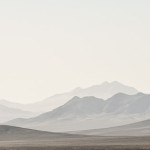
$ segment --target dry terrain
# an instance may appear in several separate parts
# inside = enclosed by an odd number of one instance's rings
[[[131,150],[150,149],[150,137],[132,137],[106,136],[99,136],[79,135],[75,135],[63,133],[59,133],[47,132],[29,129],[2,125],[4,126],[0,126],[0,150],[99,150],[107,150],[111,149],[115,150]]]
[[[89,137],[83,136],[79,137],[73,137],[69,136],[71,137],[52,138],[41,140],[35,140],[37,139],[31,140],[24,140],[4,141],[0,141],[0,150],[143,150],[150,149],[150,137]]]

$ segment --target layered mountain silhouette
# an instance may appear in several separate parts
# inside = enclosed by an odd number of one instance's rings
[[[27,118],[32,117],[36,114],[28,111],[24,111],[20,109],[10,108],[12,107],[7,107],[3,105],[0,105],[0,122],[2,122],[14,119],[19,117],[23,117]]]
[[[150,95],[140,93],[133,95],[128,95],[123,93],[119,93],[106,100],[101,99],[93,97],[85,97],[81,98],[76,96],[62,106],[59,107],[53,110],[33,118],[27,119],[17,119],[7,122],[6,124],[37,129],[49,131],[57,131],[62,132],[70,130],[81,130],[98,128],[115,126],[124,124],[131,123],[149,118],[150,112]]]
[[[41,112],[41,113],[49,111],[54,109],[64,104],[69,101],[69,100],[75,96],[82,97],[88,96],[92,96],[103,99],[107,99],[118,93],[124,93],[129,95],[133,95],[138,93],[138,92],[135,88],[124,85],[116,81],[112,82],[105,82],[99,85],[95,85],[84,89],[79,87],[69,92],[64,93],[62,94],[58,94],[47,98],[41,101],[35,103],[23,105],[24,104],[13,103],[5,100],[0,100],[0,104],[4,105],[8,107],[16,108],[17,109],[21,109],[27,111]]]
[[[105,82],[99,85],[95,85],[84,89],[79,87],[69,92],[61,94],[58,94],[54,96],[46,98],[45,100],[32,104],[28,107],[32,108],[36,108],[36,112],[37,110],[44,111],[49,111],[62,105],[69,101],[69,100],[75,96],[82,97],[89,96],[93,96],[99,98],[105,99],[109,98],[114,95],[121,92],[126,94],[133,95],[139,92],[134,88],[124,85],[118,82],[115,81],[110,83],[109,82]]]

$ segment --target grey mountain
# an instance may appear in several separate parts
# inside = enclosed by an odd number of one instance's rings
[[[55,119],[62,120],[71,120],[77,118],[83,118],[89,116],[87,115],[92,115],[101,113],[102,109],[104,105],[104,100],[98,98],[92,97],[88,97],[80,98],[76,96],[75,97],[70,100],[70,101],[63,105],[57,108],[52,111],[45,113],[33,118],[27,119],[16,119],[8,122],[7,124],[15,124],[19,122],[22,124],[31,123],[37,122],[41,123],[46,122],[50,120],[57,120]]]
[[[102,112],[102,109],[104,105],[104,100],[98,98],[92,97],[86,97],[80,98],[76,96],[76,97],[73,98],[68,102],[62,106],[59,107],[50,112],[45,113],[33,119],[37,120],[39,119],[43,121],[51,119],[72,119],[82,117],[82,118],[87,116],[89,115],[98,114]]]
[[[26,106],[23,104],[12,102],[4,99],[0,99],[0,105],[1,105],[12,108],[19,109],[21,109]]]
[[[36,108],[38,110],[45,111],[45,110],[49,111],[62,105],[69,101],[69,100],[75,96],[81,97],[92,96],[99,98],[105,99],[109,98],[114,95],[121,92],[126,94],[133,95],[138,93],[138,91],[134,88],[127,86],[115,81],[115,82],[108,83],[110,82],[105,82],[99,85],[92,86],[88,88],[83,89],[79,87],[69,92],[63,94],[59,94],[48,98],[42,101],[35,103],[29,106],[32,108]],[[33,107],[34,106],[36,107]]]
[[[72,98],[69,102],[65,103],[64,105],[57,108],[52,111],[43,114],[33,118],[27,119],[17,119],[7,122],[6,124],[37,129],[49,131],[59,131],[59,132],[71,130],[83,130],[87,129],[107,127],[116,126],[143,120],[149,118],[150,114],[150,95],[139,93],[135,95],[129,95],[122,93],[118,93],[107,100],[105,101],[101,99],[93,97],[85,97],[81,98],[77,97]]]
[[[105,102],[105,106],[103,110],[103,112],[108,113],[113,113],[118,114],[122,113],[129,114],[137,114],[137,113],[139,114],[144,113],[149,110],[150,106],[150,95],[142,93],[139,93],[135,95],[128,95],[123,93],[119,93],[115,95],[110,98]]]
[[[126,125],[113,127],[109,128],[95,129],[89,130],[79,131],[69,132],[72,133],[78,134],[91,135],[108,136],[150,136],[150,120],[144,120],[146,121],[142,121]]]
[[[1,105],[0,106],[0,122],[2,122],[6,121],[20,117],[26,117],[24,118],[28,117],[32,117],[36,114],[28,111],[24,111],[20,109],[17,109],[8,107]]]
[[[99,85],[92,86],[84,89],[79,88],[73,91],[74,95],[81,97],[89,96],[93,96],[98,98],[107,99],[118,93],[124,93],[129,95],[133,95],[139,92],[135,89],[135,88],[124,85],[116,81],[112,82],[105,82]]]
[[[134,88],[124,85],[116,81],[113,82],[105,82],[99,85],[95,85],[84,89],[79,87],[69,92],[64,93],[62,94],[58,94],[47,98],[41,101],[35,103],[23,105],[24,104],[13,103],[6,101],[0,101],[0,104],[2,104],[8,107],[11,107],[28,111],[32,111],[40,113],[46,112],[54,109],[64,104],[69,101],[69,100],[75,96],[83,97],[88,96],[93,96],[99,98],[105,99],[109,98],[114,95],[121,92],[126,94],[133,95],[139,92]]]

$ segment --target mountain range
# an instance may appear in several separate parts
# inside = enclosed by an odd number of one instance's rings
[[[107,99],[118,93],[123,93],[131,95],[137,94],[138,92],[135,88],[125,85],[116,81],[112,82],[105,82],[99,85],[95,85],[84,89],[79,87],[69,92],[64,93],[55,95],[47,98],[41,101],[29,104],[22,104],[10,102],[6,100],[0,100],[0,106],[1,104],[8,107],[9,107],[26,111],[36,112],[37,114],[45,112],[50,111],[64,104],[69,101],[69,100],[75,96],[83,97],[88,96],[93,96],[98,98]]]
[[[85,97],[81,98],[76,96],[69,101],[63,105],[57,108],[52,111],[47,112],[40,115],[39,116],[27,119],[17,119],[10,121],[4,124],[30,128],[48,131],[52,131],[63,132],[74,130],[84,130],[89,129],[109,127],[116,126],[143,120],[149,118],[150,114],[150,95],[140,93],[133,95],[128,95],[123,93],[119,93],[106,100],[100,99],[92,96],[88,97]]]

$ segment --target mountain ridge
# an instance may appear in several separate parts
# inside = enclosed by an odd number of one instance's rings
[[[16,119],[8,122],[5,124],[11,125],[27,127],[31,127],[34,129],[38,129],[48,131],[56,131],[58,130],[59,132],[73,129],[74,130],[81,128],[81,129],[88,128],[86,129],[101,127],[109,127],[118,125],[122,125],[127,123],[131,123],[142,120],[146,119],[150,114],[150,95],[139,93],[135,95],[128,95],[123,93],[119,93],[106,100],[105,102],[105,100],[93,97],[85,97],[81,98],[77,96],[73,98],[68,102],[52,111],[47,112],[40,115],[39,116],[28,119]],[[144,104],[142,106],[141,104],[144,100]],[[75,126],[78,124],[80,126]]]
[[[91,86],[86,88],[82,88],[78,87],[68,92],[63,93],[54,95],[46,98],[46,99],[36,102],[28,104],[22,105],[23,104],[6,104],[6,106],[11,105],[11,106],[13,105],[15,109],[16,108],[20,108],[23,110],[29,111],[33,111],[39,113],[39,112],[41,113],[49,111],[54,109],[64,104],[68,101],[75,96],[83,97],[88,96],[92,96],[103,99],[107,99],[120,92],[123,93],[131,95],[137,94],[139,92],[135,88],[128,86],[116,81],[112,82],[103,82],[102,84],[96,85]],[[0,103],[1,105],[1,100]]]

